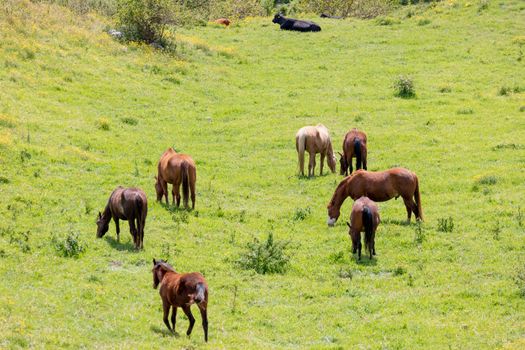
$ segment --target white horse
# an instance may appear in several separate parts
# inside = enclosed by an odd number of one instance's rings
[[[299,165],[301,174],[304,176],[304,153],[306,150],[309,154],[309,159],[308,176],[314,176],[315,162],[315,157],[317,153],[321,154],[320,163],[320,175],[322,175],[325,156],[328,156],[327,161],[330,170],[334,173],[336,169],[336,159],[333,153],[332,145],[328,129],[323,124],[319,124],[315,126],[305,126],[298,131],[296,135],[296,147],[298,154]]]

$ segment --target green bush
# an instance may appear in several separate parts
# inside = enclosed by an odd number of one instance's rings
[[[165,36],[166,30],[168,25],[175,24],[175,15],[173,3],[168,0],[121,0],[118,5],[117,10],[117,21],[123,32],[127,40],[150,43],[156,43],[162,46],[166,46]]]
[[[70,232],[65,239],[61,239],[53,236],[52,242],[55,249],[58,254],[65,257],[69,257],[78,258],[86,249],[84,245],[80,242],[78,233]]]
[[[252,242],[247,244],[247,249],[236,262],[242,268],[247,270],[252,269],[261,274],[284,273],[288,267],[290,258],[284,253],[289,244],[287,241],[275,241],[273,237],[273,233],[269,233],[268,238],[262,242],[257,239]]]
[[[415,91],[414,84],[411,78],[406,76],[399,76],[394,83],[394,85],[395,95],[402,98],[410,98],[415,96]]]
[[[439,218],[438,221],[438,231],[443,232],[452,232],[454,228],[454,224],[452,216],[448,218]]]

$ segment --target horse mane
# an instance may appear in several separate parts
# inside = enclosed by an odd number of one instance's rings
[[[162,260],[158,260],[156,264],[156,266],[159,266],[164,269],[168,271],[174,272],[176,273],[175,269],[168,263]]]
[[[352,174],[348,176],[341,181],[336,188],[332,197],[329,203],[329,206],[331,206],[335,204],[335,198],[336,196],[339,192],[340,188],[346,185],[350,180],[354,174]]]

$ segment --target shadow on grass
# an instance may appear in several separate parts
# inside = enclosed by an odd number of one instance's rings
[[[118,242],[116,239],[111,236],[106,235],[105,238],[106,242],[114,249],[115,249],[119,251],[138,252],[135,248],[134,244],[130,242],[122,243]]]
[[[410,222],[406,221],[408,220],[404,220],[392,219],[389,218],[385,219],[381,219],[381,224],[391,225],[406,226],[410,226],[415,225],[415,221],[413,220]]]
[[[176,204],[171,203],[169,205],[164,202],[160,202],[159,204],[167,211],[171,213],[187,212],[189,213],[193,211],[194,210],[189,207],[190,208],[185,208],[183,204],[181,203],[180,207],[177,207]],[[189,204],[191,204],[191,200],[190,199]]]
[[[377,264],[377,258],[370,259],[367,254],[367,256],[362,255],[361,260],[357,260],[357,257],[355,257],[356,264],[363,266],[376,266]]]
[[[322,177],[322,178],[333,175],[335,175],[330,172],[326,172],[326,171],[322,174],[324,175],[319,175],[318,173],[313,176],[301,175],[300,174],[294,175],[288,177],[289,179],[295,177],[297,180],[312,181],[318,178]]]
[[[176,332],[174,333],[170,331],[165,327],[162,328],[157,326],[150,326],[150,330],[155,333],[163,336],[164,337],[174,337],[178,338],[181,336]]]

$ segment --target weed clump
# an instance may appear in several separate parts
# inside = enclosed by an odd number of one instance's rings
[[[415,89],[414,84],[411,78],[407,76],[400,76],[395,80],[394,85],[394,90],[395,96],[403,98],[410,98],[415,97]]]
[[[525,298],[525,266],[522,266],[522,267],[518,272],[515,279],[515,282],[518,287],[520,295],[523,298]]]
[[[417,245],[421,245],[425,239],[425,236],[423,230],[422,225],[420,221],[417,221],[416,223],[414,239],[414,243]]]
[[[108,119],[104,118],[100,118],[97,122],[97,126],[100,130],[109,131],[110,127],[110,124]]]
[[[482,185],[494,185],[497,183],[497,179],[496,177],[492,175],[490,175],[481,177],[477,180],[477,184]]]
[[[78,258],[87,248],[80,242],[78,233],[70,232],[65,239],[61,239],[57,237],[53,237],[52,242],[54,248],[58,254],[63,256],[68,257]]]
[[[454,222],[452,217],[447,217],[449,218],[439,218],[438,221],[438,226],[437,230],[440,232],[452,232],[454,228]]]
[[[303,221],[311,212],[311,208],[309,207],[305,207],[307,208],[296,208],[294,213],[293,220],[296,221]]]
[[[126,117],[121,119],[124,124],[131,125],[133,126],[138,124],[138,120],[132,117]]]
[[[259,274],[270,274],[277,273],[282,274],[288,269],[290,257],[285,252],[285,251],[289,245],[289,241],[278,241],[273,239],[273,233],[270,232],[266,240],[264,242],[254,238],[254,242],[248,243],[246,250],[237,261],[237,265],[244,269],[249,270],[253,269]]]

